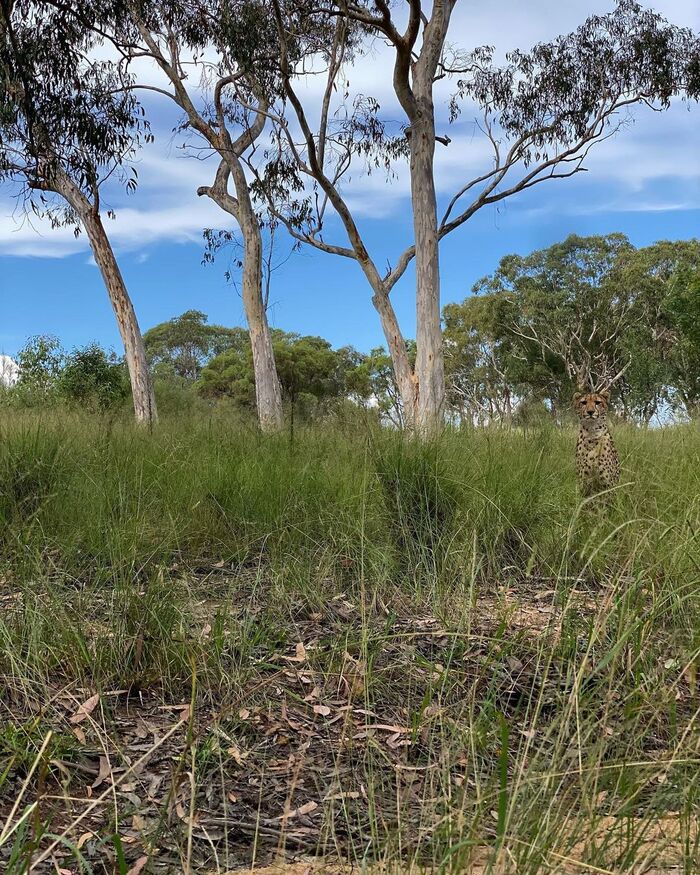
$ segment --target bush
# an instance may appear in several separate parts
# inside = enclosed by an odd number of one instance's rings
[[[86,407],[106,411],[120,406],[128,395],[130,390],[125,367],[113,353],[108,354],[97,344],[91,344],[81,349],[77,349],[72,352],[58,378],[58,390],[61,396],[68,401]]]

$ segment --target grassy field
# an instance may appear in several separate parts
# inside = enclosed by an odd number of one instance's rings
[[[426,449],[357,423],[337,424],[271,439],[220,415],[165,422],[151,435],[123,423],[52,412],[0,414],[0,868],[4,872],[214,873],[279,860],[322,860],[321,868],[345,861],[358,866],[476,873],[700,873],[700,732],[700,431],[686,426],[652,431],[617,428],[624,480],[607,504],[581,505],[574,480],[574,430],[456,431]]]

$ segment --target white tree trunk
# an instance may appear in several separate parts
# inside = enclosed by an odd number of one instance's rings
[[[143,340],[134,309],[115,256],[99,214],[87,198],[67,175],[60,174],[56,186],[58,193],[64,197],[79,216],[86,230],[94,257],[102,275],[116,318],[123,345],[130,379],[136,423],[151,425],[157,421],[157,410],[154,392]]]
[[[252,205],[248,184],[240,160],[230,155],[227,162],[232,174],[236,191],[237,209],[237,218],[244,241],[242,284],[242,295],[252,350],[258,419],[261,430],[268,433],[280,431],[284,425],[281,387],[277,372],[272,341],[262,289],[262,268],[263,250],[262,237],[258,220]]]
[[[135,416],[137,423],[151,425],[157,421],[157,411],[154,391],[143,341],[134,309],[110,243],[99,216],[93,214],[88,218],[83,218],[95,260],[102,274],[117,321],[124,348],[131,384]]]
[[[240,223],[244,239],[244,251],[242,285],[242,293],[251,344],[255,384],[257,413],[260,427],[263,432],[270,433],[283,429],[283,412],[281,386],[277,373],[270,330],[262,295],[262,241],[259,227],[255,218],[252,223]]]
[[[420,106],[417,124],[412,125],[410,172],[416,255],[416,335],[417,351],[415,374],[417,386],[416,431],[424,437],[431,437],[442,428],[445,400],[445,384],[440,305],[439,249],[434,171],[435,133],[431,105]]]
[[[263,432],[270,433],[282,430],[284,424],[281,387],[277,373],[271,334],[262,289],[262,268],[263,250],[262,237],[258,220],[252,205],[247,180],[239,158],[232,147],[228,152],[222,149],[225,156],[220,163],[213,186],[201,186],[197,193],[201,196],[206,195],[216,202],[219,207],[234,217],[241,231],[244,249],[242,275],[242,294],[252,351],[257,412],[259,425]],[[233,176],[236,197],[232,196],[228,191],[228,176]]]
[[[416,355],[415,376],[417,388],[415,429],[423,438],[431,438],[443,428],[446,395],[440,305],[439,243],[436,195],[434,177],[435,127],[433,90],[436,72],[444,46],[455,0],[434,0],[429,20],[423,16],[423,42],[416,60],[404,44],[397,47],[397,58],[394,74],[394,84],[397,96],[410,121],[410,171],[416,269]],[[421,3],[411,3],[411,32],[414,42],[418,36]]]

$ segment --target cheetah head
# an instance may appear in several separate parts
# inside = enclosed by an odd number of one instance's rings
[[[576,393],[574,396],[574,407],[582,423],[586,427],[590,427],[604,424],[606,418],[609,402],[610,393],[606,389],[600,392],[583,393]]]

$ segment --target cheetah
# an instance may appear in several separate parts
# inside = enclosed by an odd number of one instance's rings
[[[606,419],[609,401],[609,391],[601,391],[584,394],[576,393],[574,397],[574,406],[580,420],[580,426],[576,449],[576,466],[579,485],[584,496],[592,496],[599,492],[613,488],[619,482],[620,470],[619,457],[607,425]]]

